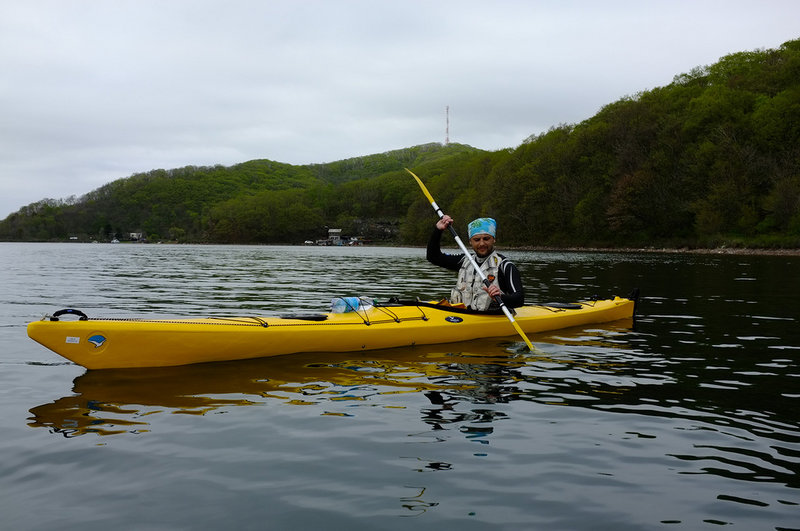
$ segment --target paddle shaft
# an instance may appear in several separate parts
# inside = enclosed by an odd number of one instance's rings
[[[448,227],[449,231],[471,265],[480,277],[484,285],[488,287],[491,283],[481,269],[458,235],[451,223]],[[531,351],[533,351],[534,347],[514,318],[512,313],[502,300],[501,296],[497,295],[495,299],[504,313]],[[406,167],[406,171],[412,175],[417,182],[426,197],[441,221],[444,216],[443,212],[420,179]]]

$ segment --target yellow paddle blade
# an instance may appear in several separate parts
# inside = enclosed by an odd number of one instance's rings
[[[531,352],[533,352],[534,348],[532,344],[524,332],[516,321],[517,320],[511,320],[512,324],[518,333],[522,338]]]
[[[423,183],[420,178],[407,168],[405,168],[408,173],[412,175],[417,182],[423,193],[427,198],[432,205],[435,202],[432,196],[427,189]]]

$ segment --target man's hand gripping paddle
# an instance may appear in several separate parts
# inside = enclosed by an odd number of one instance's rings
[[[482,280],[484,284],[488,287],[491,283],[475,261],[451,224],[448,227],[452,236],[470,263]],[[534,347],[514,318],[511,312],[498,295],[495,299],[506,316],[531,351],[533,351]],[[420,179],[406,167],[406,171],[414,177],[423,193],[440,219],[445,215]]]

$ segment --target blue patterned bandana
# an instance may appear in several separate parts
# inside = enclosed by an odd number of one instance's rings
[[[468,228],[469,239],[478,234],[488,234],[494,238],[496,235],[496,221],[492,218],[478,218],[469,223]]]

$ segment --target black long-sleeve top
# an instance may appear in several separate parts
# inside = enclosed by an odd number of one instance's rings
[[[503,260],[498,271],[498,284],[503,293],[501,298],[506,306],[510,308],[518,307],[524,305],[524,290],[519,272],[515,264],[500,254]],[[452,255],[441,252],[441,237],[443,232],[435,227],[428,241],[426,256],[427,260],[435,265],[456,271],[460,270],[467,257],[463,254]]]

